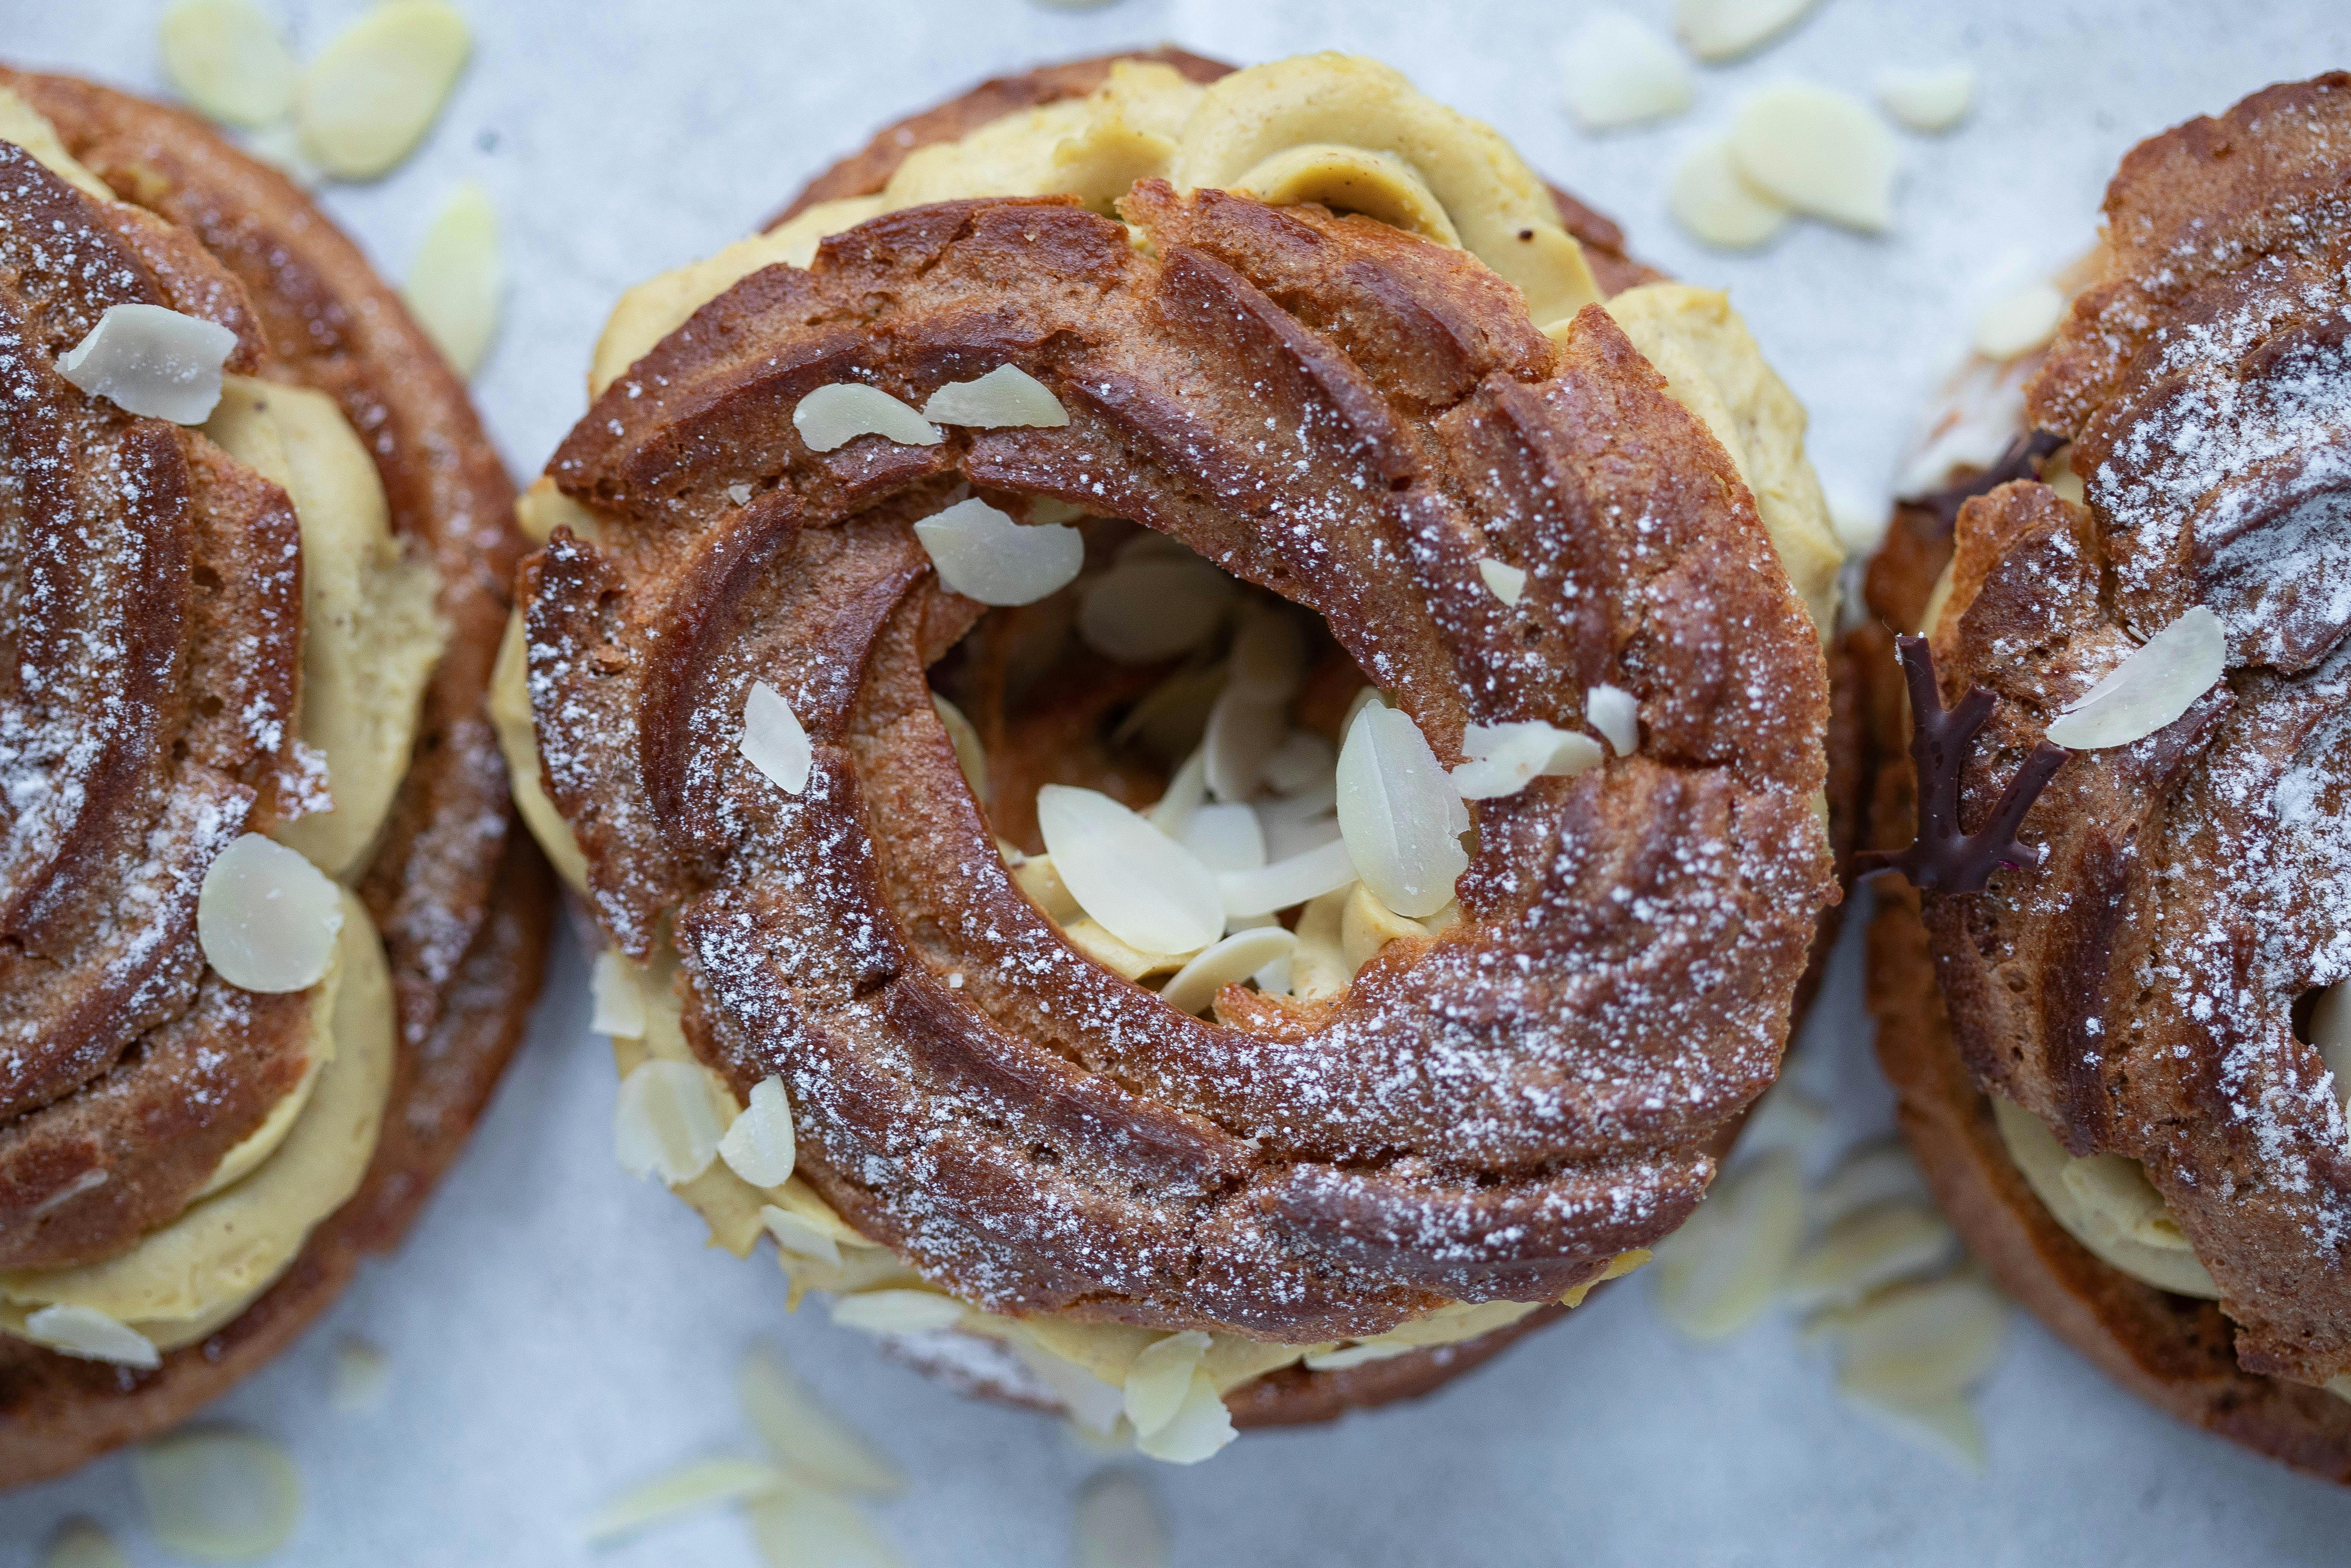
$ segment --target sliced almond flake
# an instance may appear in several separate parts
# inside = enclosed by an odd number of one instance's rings
[[[1604,9],[1589,13],[1565,46],[1568,105],[1586,130],[1604,130],[1675,115],[1689,108],[1694,94],[1687,68],[1668,42],[1640,20],[1619,11]]]
[[[1374,1340],[1349,1343],[1335,1350],[1309,1354],[1302,1363],[1311,1371],[1340,1371],[1410,1354],[1425,1347],[1406,1342],[1384,1342]]]
[[[743,713],[743,728],[737,748],[770,783],[795,797],[805,790],[812,770],[813,756],[810,741],[789,703],[774,687],[763,681],[755,682],[747,698]]]
[[[1337,749],[1326,737],[1311,731],[1293,728],[1278,747],[1264,759],[1259,770],[1262,781],[1282,798],[1292,799],[1315,790],[1326,791],[1330,799],[1336,800],[1334,780]]]
[[[833,1323],[876,1334],[916,1333],[952,1328],[960,1321],[964,1308],[953,1298],[931,1291],[910,1289],[889,1289],[859,1292],[836,1298],[830,1312]]]
[[[1896,1281],[1923,1273],[1949,1260],[1958,1250],[1958,1236],[1931,1205],[1897,1197],[1867,1207],[1835,1222],[1796,1257],[1788,1272],[1784,1291],[1798,1308],[1852,1301]]]
[[[1351,978],[1389,942],[1402,936],[1426,936],[1428,928],[1421,923],[1401,915],[1384,905],[1360,882],[1352,890],[1343,909],[1341,947]]]
[[[1075,580],[1084,563],[1083,538],[1076,528],[1059,524],[1023,525],[976,497],[963,500],[914,525],[914,531],[946,587],[986,605],[1005,606],[1028,604],[1048,597]]]
[[[2172,724],[2223,676],[2226,660],[2226,637],[2220,617],[2207,606],[2193,606],[2144,644],[2131,651],[2113,670],[2062,712],[2048,727],[2047,738],[2053,744],[2077,749],[2096,749],[2132,744]]]
[[[746,1107],[736,1115],[718,1143],[717,1153],[730,1169],[755,1187],[778,1187],[791,1176],[796,1160],[796,1145],[791,1110],[782,1078],[772,1075],[752,1086]]]
[[[1253,871],[1220,873],[1217,878],[1224,912],[1228,918],[1240,918],[1269,914],[1311,901],[1355,882],[1359,875],[1353,852],[1343,837]]]
[[[1123,664],[1149,664],[1171,658],[1199,647],[1214,636],[1237,591],[1234,580],[1203,561],[1149,555],[1122,560],[1086,587],[1080,598],[1077,623],[1080,635],[1090,647]]]
[[[905,1568],[904,1560],[876,1533],[855,1505],[846,1500],[810,1488],[789,1485],[785,1490],[752,1503],[749,1513],[755,1540],[770,1568]]]
[[[479,183],[468,182],[451,197],[426,232],[402,291],[409,308],[461,379],[470,380],[481,366],[496,333],[504,283],[496,211],[487,193]]]
[[[1174,1416],[1155,1432],[1138,1436],[1136,1448],[1145,1455],[1164,1461],[1188,1465],[1207,1459],[1234,1439],[1236,1434],[1228,1412],[1206,1372],[1195,1371],[1182,1402]]]
[[[1305,673],[1303,636],[1294,616],[1256,601],[1248,603],[1235,635],[1228,673],[1228,688],[1245,699],[1268,704],[1285,704],[1299,689]]]
[[[989,799],[989,774],[985,748],[976,727],[956,704],[935,693],[931,695],[934,709],[948,736],[960,769],[976,800],[985,805]]]
[[[637,967],[615,949],[606,948],[597,956],[591,977],[591,1031],[615,1039],[640,1040],[645,1032],[646,1015],[643,993],[636,977]]]
[[[259,834],[246,833],[233,841],[208,866],[199,894],[196,926],[206,962],[230,985],[266,995],[307,989],[326,974],[344,917],[339,887],[298,852]]]
[[[1058,873],[1050,855],[1026,856],[1011,869],[1015,883],[1054,923],[1066,926],[1082,918],[1083,913]]]
[[[1211,946],[1176,972],[1161,991],[1162,999],[1183,1013],[1196,1014],[1206,1009],[1225,986],[1250,978],[1270,965],[1290,956],[1298,943],[1294,934],[1276,925],[1240,930]]]
[[[672,1187],[694,1179],[712,1165],[726,1124],[717,1095],[725,1091],[707,1071],[694,1063],[654,1058],[640,1063],[622,1079],[615,1105],[615,1152],[622,1168],[634,1176],[656,1176]]]
[[[1871,1390],[1846,1386],[1840,1383],[1840,1389],[1847,1400],[1897,1434],[1947,1457],[1972,1474],[1981,1475],[1988,1468],[1988,1446],[1982,1425],[1972,1402],[1962,1394],[1923,1399],[1889,1396]]]
[[[1887,1138],[1855,1148],[1807,1197],[1807,1221],[1816,1228],[1824,1228],[1870,1205],[1894,1198],[1927,1197],[1927,1184],[1899,1137]]]
[[[1206,947],[1223,932],[1226,908],[1215,874],[1194,855],[1123,804],[1098,791],[1050,784],[1040,789],[1037,810],[1039,829],[1061,878],[1085,913],[1120,940],[1144,953],[1190,953]]]
[[[764,1346],[754,1346],[738,1370],[737,1393],[747,1416],[776,1458],[791,1466],[795,1474],[843,1493],[884,1497],[899,1494],[906,1488],[905,1475],[807,1388],[781,1358]]]
[[[250,1562],[279,1550],[291,1536],[301,1514],[302,1490],[298,1471],[283,1447],[257,1436],[221,1427],[183,1430],[138,1447],[132,1453],[133,1475],[151,1531],[166,1550],[210,1563]]]
[[[1479,559],[1478,568],[1482,580],[1492,594],[1505,605],[1514,607],[1520,601],[1528,577],[1528,571],[1491,558]]]
[[[292,110],[297,75],[296,63],[276,25],[254,0],[179,0],[166,9],[158,26],[162,64],[175,87],[202,114],[215,120],[250,128],[283,120]]]
[[[141,1332],[99,1310],[77,1303],[56,1303],[31,1312],[25,1320],[26,1335],[47,1348],[78,1358],[151,1370],[160,1365],[161,1358],[157,1346]]]
[[[1710,1341],[1732,1334],[1757,1318],[1776,1296],[1796,1247],[1802,1226],[1802,1186],[1795,1160],[1784,1152],[1775,1152],[1749,1162],[1718,1180],[1687,1223],[1656,1244],[1652,1270],[1658,1307],[1670,1322],[1693,1338]]]
[[[1343,714],[1339,730],[1343,742],[1345,737],[1352,732],[1355,720],[1364,707],[1374,705],[1389,707],[1394,706],[1377,687],[1365,685],[1355,692]]]
[[[1076,1502],[1072,1552],[1074,1568],[1169,1568],[1173,1559],[1166,1521],[1149,1488],[1128,1471],[1113,1469],[1098,1474],[1083,1486]]]
[[[1352,891],[1343,887],[1310,901],[1301,911],[1294,930],[1300,943],[1290,960],[1290,994],[1304,1001],[1322,1000],[1345,993],[1353,977],[1344,962],[1342,942],[1344,904]]]
[[[2067,308],[2066,297],[2052,283],[2042,279],[2027,285],[1989,305],[1976,319],[1972,341],[1976,352],[1990,361],[2001,361],[2016,359],[2047,345],[2054,336]]]
[[[1752,96],[1736,115],[1729,142],[1739,173],[1771,197],[1797,211],[1867,233],[1884,232],[1892,223],[1892,195],[1899,152],[1883,120],[1848,93],[1792,81],[1767,87]]]
[[[380,1408],[388,1395],[391,1382],[391,1363],[382,1349],[361,1338],[349,1335],[336,1346],[329,1392],[329,1406],[344,1414],[363,1414]]]
[[[1337,816],[1353,866],[1384,904],[1410,917],[1430,914],[1452,900],[1455,882],[1469,861],[1458,838],[1469,826],[1466,808],[1417,726],[1405,714],[1379,704],[1362,707],[1347,733],[1337,768]]]
[[[1262,826],[1257,811],[1246,804],[1211,803],[1202,805],[1192,816],[1178,840],[1214,873],[1254,870],[1265,864],[1265,846]]]
[[[1520,721],[1496,725],[1472,725],[1466,727],[1462,748],[1468,760],[1449,774],[1458,793],[1465,800],[1496,799],[1519,793],[1538,776],[1573,777],[1601,764],[1604,755],[1599,744],[1580,732],[1565,731],[1544,721]]]
[[[1210,711],[1202,747],[1207,765],[1207,781],[1210,794],[1218,801],[1245,802],[1258,792],[1266,762],[1285,740],[1288,730],[1287,697],[1266,699],[1234,681],[1220,694]]]
[[[1081,919],[1063,926],[1063,935],[1071,946],[1091,961],[1123,978],[1139,983],[1155,975],[1170,975],[1181,969],[1201,948],[1174,953],[1145,951],[1126,944],[1092,919]]]
[[[77,1517],[64,1521],[50,1538],[40,1559],[41,1568],[129,1568],[129,1560],[112,1536],[93,1520]]]
[[[1721,249],[1742,250],[1758,247],[1776,236],[1792,219],[1791,208],[1760,190],[1740,173],[1727,138],[1711,138],[1695,144],[1676,168],[1666,191],[1668,214],[1700,242]]]
[[[1269,863],[1296,857],[1342,838],[1335,813],[1336,792],[1335,769],[1333,779],[1314,791],[1287,800],[1259,802],[1256,806],[1265,841]]]
[[[1089,1437],[1108,1437],[1121,1431],[1123,1421],[1123,1389],[1103,1380],[1087,1369],[1024,1338],[1011,1342],[1014,1354],[1060,1400],[1073,1427]],[[1123,1452],[1127,1446],[1122,1441],[1116,1447]]]
[[[784,1485],[784,1473],[775,1466],[726,1456],[690,1463],[631,1488],[598,1509],[586,1522],[583,1534],[590,1544],[602,1544],[681,1514],[771,1494]]]
[[[938,424],[988,428],[1066,426],[1070,422],[1066,409],[1051,391],[1027,371],[1008,363],[972,381],[944,385],[933,393],[922,410],[922,418]]]
[[[1896,121],[1914,131],[1930,133],[1949,130],[1965,117],[1971,104],[1976,82],[1974,68],[1965,64],[1923,68],[1889,68],[1878,73],[1875,89],[1879,103]]]
[[[935,445],[944,438],[941,432],[904,402],[876,387],[862,382],[839,382],[820,386],[803,396],[793,409],[793,424],[810,452],[831,452],[860,437],[872,434],[904,445]]]
[[[1834,1342],[1840,1356],[1840,1387],[1891,1399],[1928,1400],[1958,1394],[1987,1376],[1997,1363],[2010,1312],[2005,1297],[1973,1275],[1962,1274],[1934,1281],[1892,1287],[1852,1308],[1830,1310],[1815,1316],[1812,1331]]]
[[[1817,0],[1677,0],[1676,30],[1693,53],[1708,62],[1729,59],[1750,50],[1794,24]]]
[[[1633,694],[1612,685],[1599,684],[1587,690],[1585,706],[1587,720],[1607,739],[1617,756],[1631,756],[1637,747],[1639,740],[1639,703]]]
[[[731,503],[739,507],[748,506],[753,498],[754,493],[752,486],[747,483],[737,482],[727,486],[725,492]]]
[[[128,413],[188,425],[203,424],[212,414],[222,394],[222,368],[237,345],[235,333],[217,323],[151,303],[110,305],[77,345],[57,360],[57,370],[68,382],[90,396],[107,398]]]
[[[1206,748],[1195,749],[1178,768],[1158,802],[1143,813],[1152,825],[1169,837],[1182,840],[1192,816],[1206,800]]]
[[[329,173],[346,180],[370,180],[384,174],[405,159],[427,132],[464,68],[471,41],[463,16],[444,0],[384,0],[334,38],[302,74],[297,88],[296,119],[307,155]]]
[[[1139,1436],[1156,1434],[1176,1417],[1190,1391],[1192,1379],[1211,1343],[1209,1334],[1196,1330],[1168,1334],[1145,1347],[1136,1357],[1124,1381],[1124,1414]]]
[[[838,1267],[842,1260],[838,1241],[831,1233],[799,1215],[772,1205],[762,1205],[759,1211],[761,1222],[781,1250]]]

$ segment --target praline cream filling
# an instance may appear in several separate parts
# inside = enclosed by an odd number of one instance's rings
[[[1122,62],[1095,94],[1007,116],[953,141],[912,152],[880,194],[820,204],[777,228],[632,288],[619,300],[595,350],[588,384],[593,398],[703,305],[767,265],[810,266],[822,238],[902,206],[979,195],[1073,194],[1106,215],[1136,179],[1164,177],[1179,188],[1223,187],[1274,203],[1316,201],[1468,249],[1522,291],[1533,319],[1559,335],[1578,308],[1601,299],[1578,243],[1560,227],[1548,189],[1493,131],[1420,96],[1399,74],[1373,62],[1327,53],[1254,68],[1201,88],[1164,65]],[[1720,293],[1661,283],[1621,292],[1604,307],[1667,380],[1670,394],[1708,425],[1751,490],[1771,544],[1823,636],[1833,629],[1841,553],[1816,477],[1802,454],[1805,415]],[[801,1292],[942,1291],[841,1220],[804,1180],[756,1188],[716,1159],[675,1188],[704,1215],[715,1243],[744,1256],[764,1230],[775,1236],[795,1301]],[[1170,1337],[1152,1331],[1052,1316],[1013,1318],[961,1305],[946,1322],[1008,1345],[1080,1415],[1124,1385],[1143,1353]],[[1475,1337],[1523,1318],[1537,1303],[1454,1303],[1387,1333],[1345,1343],[1285,1346],[1224,1333],[1209,1335],[1197,1367],[1219,1394],[1298,1361],[1332,1369]],[[1353,884],[1307,904],[1298,925],[1291,995],[1335,995],[1384,940],[1436,928],[1395,915]],[[500,652],[490,699],[523,816],[573,887],[584,885],[584,862],[571,831],[544,794],[529,707],[525,641],[517,612]],[[650,1059],[699,1065],[679,1030],[673,963],[638,970],[609,956],[643,991],[643,1037],[613,1041],[623,1077]],[[1096,959],[1134,978],[1167,956],[1126,952],[1057,890],[1049,862],[1012,856],[1016,879]],[[597,519],[539,479],[519,508],[524,530],[543,540],[559,524],[593,539]],[[728,1114],[740,1109],[725,1082],[710,1072],[710,1091]]]

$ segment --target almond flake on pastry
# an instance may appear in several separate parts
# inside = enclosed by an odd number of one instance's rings
[[[1586,718],[1606,738],[1618,757],[1631,757],[1639,746],[1639,701],[1633,694],[1613,685],[1598,684],[1589,688],[1586,695]]]
[[[257,834],[246,833],[231,842],[207,867],[198,898],[197,930],[207,963],[230,984],[253,992],[277,993],[302,990],[317,983],[327,971],[344,917],[340,894],[336,885],[298,852]]]
[[[1524,569],[1510,566],[1492,558],[1483,558],[1479,562],[1478,569],[1483,581],[1495,597],[1506,605],[1516,607],[1523,592],[1528,575]]]
[[[834,1300],[830,1312],[833,1323],[876,1334],[915,1333],[953,1327],[960,1319],[965,1308],[952,1297],[932,1291],[911,1289],[886,1289],[842,1294]]]
[[[761,1223],[781,1250],[838,1267],[841,1260],[839,1239],[806,1218],[774,1205],[762,1205],[759,1211]]]
[[[620,1165],[633,1176],[655,1176],[673,1187],[702,1175],[716,1158],[725,1128],[718,1107],[719,1085],[707,1070],[689,1062],[654,1058],[642,1062],[622,1081],[615,1113],[615,1147]]]
[[[1207,1373],[1195,1370],[1176,1411],[1161,1427],[1138,1437],[1136,1448],[1147,1456],[1168,1462],[1187,1465],[1206,1460],[1231,1442],[1237,1434],[1228,1412]]]
[[[1126,807],[1099,791],[1050,784],[1039,791],[1037,822],[1057,872],[1081,909],[1117,938],[1144,953],[1185,953],[1205,948],[1222,933],[1226,910],[1216,876],[1199,859]]]
[[[1196,1014],[1207,1009],[1221,988],[1249,979],[1275,962],[1289,957],[1298,946],[1295,933],[1275,925],[1238,931],[1209,946],[1178,971],[1161,989],[1161,998],[1182,1012]]]
[[[221,399],[223,365],[237,347],[235,333],[214,322],[148,302],[108,306],[94,328],[56,361],[60,375],[85,392],[110,400],[127,413],[187,425],[203,424]]]
[[[754,684],[744,704],[742,731],[737,747],[768,781],[789,795],[799,795],[806,789],[812,769],[813,755],[810,741],[788,701],[768,684],[761,680]]]
[[[1157,1433],[1176,1418],[1190,1391],[1192,1380],[1212,1342],[1207,1333],[1186,1331],[1165,1335],[1143,1349],[1135,1357],[1123,1383],[1124,1414],[1137,1433],[1144,1436]]]
[[[1493,799],[1516,794],[1539,776],[1573,777],[1603,762],[1604,755],[1599,744],[1581,732],[1563,730],[1545,721],[1520,721],[1491,725],[1473,724],[1465,727],[1462,750],[1468,760],[1450,771],[1455,789],[1464,800]]]
[[[1404,713],[1377,704],[1362,708],[1349,729],[1338,760],[1338,820],[1350,858],[1364,881],[1390,907],[1411,917],[1430,914],[1452,900],[1455,882],[1469,862],[1458,839],[1471,825],[1460,797],[1416,725]]]
[[[591,1008],[590,1031],[616,1039],[638,1040],[643,1037],[648,1019],[634,965],[618,952],[609,948],[598,954],[591,974]]]
[[[2046,738],[2052,744],[2086,751],[2132,744],[2170,725],[2220,680],[2226,665],[2226,636],[2220,617],[2207,606],[2196,604],[2126,656],[2047,727]]]
[[[151,1370],[162,1364],[158,1348],[144,1333],[97,1309],[77,1303],[55,1303],[31,1312],[25,1319],[26,1333],[38,1343],[72,1356]]]
[[[1042,600],[1072,581],[1084,565],[1083,537],[1077,528],[1060,523],[1021,524],[977,497],[961,501],[914,525],[914,532],[946,587],[981,603],[995,606],[1019,606]]]
[[[1064,426],[1070,422],[1066,410],[1052,392],[1027,371],[1008,363],[973,381],[943,385],[926,401],[920,416],[932,423],[982,428],[1046,428]]]
[[[854,382],[831,383],[816,388],[798,402],[791,415],[794,426],[810,452],[828,453],[866,434],[875,434],[899,445],[935,445],[944,438],[940,431],[909,405],[877,387]]]
[[[1175,559],[1147,556],[1123,559],[1088,585],[1080,598],[1077,626],[1087,645],[1123,664],[1151,664],[1184,653],[1202,644],[1215,633],[1235,596],[1232,580],[1197,558]]]
[[[772,1075],[753,1085],[746,1105],[728,1126],[718,1145],[717,1153],[730,1169],[756,1187],[778,1187],[790,1177],[795,1162],[795,1141],[789,1099],[781,1077]]]

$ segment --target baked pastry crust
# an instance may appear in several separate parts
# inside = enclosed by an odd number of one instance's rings
[[[2339,219],[2351,76],[2265,89],[2220,117],[2194,120],[2135,149],[2109,188],[2101,272],[2081,294],[2026,396],[2037,427],[2068,441],[2087,507],[2029,480],[2004,484],[1959,507],[1954,541],[1929,507],[1904,507],[1869,577],[1872,606],[1897,627],[1916,625],[1948,560],[1949,590],[1933,634],[1947,699],[1977,684],[2002,699],[1961,780],[1970,820],[1980,819],[2057,711],[2191,604],[2215,610],[2228,635],[2230,673],[2172,725],[2134,745],[2074,755],[2026,821],[2048,853],[2041,868],[1999,873],[1983,895],[1926,895],[1922,938],[1911,898],[1891,897],[1873,934],[1873,1006],[1910,1136],[1954,1219],[2012,1291],[2126,1385],[2185,1417],[2301,1468],[2351,1481],[2351,1406],[2315,1386],[2351,1369],[2351,1308],[2340,1260],[2351,1218],[2351,1158],[2325,1065],[2295,1028],[2296,1003],[2344,977],[2333,910],[2351,862],[2279,803],[2304,797],[2323,824],[2351,774],[2336,515],[2345,481],[2331,456],[2351,434],[2341,350],[2351,231]],[[2219,1306],[2156,1291],[2095,1258],[2052,1219],[2008,1157],[1978,1086],[2007,1096],[2045,1121],[2071,1150],[2138,1159],[2223,1295]],[[1910,769],[1889,758],[1876,799],[1881,843],[1907,836]],[[1880,746],[1898,752],[1907,727],[1897,693],[1881,683],[1874,700]]]
[[[506,608],[504,585],[522,543],[511,522],[512,490],[459,383],[360,254],[286,179],[235,151],[193,117],[89,83],[0,68],[0,79],[53,123],[68,149],[126,201],[157,216],[151,228],[240,300],[246,361],[266,355],[269,372],[333,395],[355,429],[366,432],[398,533],[420,543],[438,573],[448,642],[427,691],[413,763],[359,888],[382,936],[397,1004],[398,1065],[376,1150],[360,1192],[314,1229],[295,1264],[235,1321],[146,1373],[56,1354],[18,1340],[0,1338],[0,1481],[28,1483],[178,1422],[284,1348],[342,1290],[362,1257],[394,1246],[461,1144],[517,1041],[540,980],[551,899],[546,867],[527,836],[512,831],[502,761],[484,711],[484,695]],[[173,1155],[156,1166],[177,1183],[181,1166],[211,1167]],[[271,1097],[265,1082],[250,1097],[254,1121]],[[193,1127],[196,1146],[226,1134]]]

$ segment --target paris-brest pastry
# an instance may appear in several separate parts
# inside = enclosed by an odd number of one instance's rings
[[[2313,1473],[2351,1482],[2351,1162],[2342,1096],[2351,1078],[2351,75],[2261,90],[2220,117],[2193,120],[2133,149],[2108,187],[2097,248],[2057,281],[2071,301],[2046,350],[1966,369],[1935,429],[1917,502],[1902,507],[1869,574],[1876,729],[1892,760],[1879,784],[1877,842],[1900,846],[1872,940],[1872,1000],[1905,1131],[1951,1218],[2008,1290],[2121,1383],[2182,1417]],[[1902,631],[1907,699],[1895,673],[1891,631]]]
[[[75,80],[0,70],[0,1486],[33,1481],[175,1423],[281,1349],[342,1290],[361,1259],[396,1242],[484,1103],[538,987],[550,897],[538,853],[509,824],[504,768],[484,707],[517,536],[509,486],[455,378],[358,253],[294,187],[183,114]]]
[[[1802,414],[1719,295],[1662,281],[1625,258],[1614,226],[1543,185],[1497,136],[1372,62],[1325,54],[1240,71],[1167,52],[1002,80],[883,133],[756,236],[628,294],[597,347],[588,410],[524,501],[525,528],[547,542],[523,567],[496,701],[528,818],[603,930],[598,1022],[616,1037],[622,1160],[674,1186],[737,1253],[771,1236],[794,1285],[953,1381],[1132,1431],[1146,1454],[1196,1460],[1243,1426],[1305,1420],[1431,1387],[1635,1263],[1699,1201],[1730,1127],[1775,1073],[1816,921],[1835,894],[1823,800],[1827,625],[1839,559],[1802,444]]]

